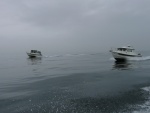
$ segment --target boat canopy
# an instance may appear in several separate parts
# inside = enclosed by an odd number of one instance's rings
[[[130,46],[125,46],[117,49],[120,50],[133,50],[135,49]]]
[[[134,49],[130,46],[123,46],[125,47],[117,48],[117,50],[121,51],[125,51],[132,52]]]
[[[35,50],[31,50],[31,53],[42,53],[39,51]]]

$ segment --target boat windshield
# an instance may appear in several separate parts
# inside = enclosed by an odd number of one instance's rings
[[[126,51],[128,49],[122,48],[118,48],[118,50],[122,51]]]
[[[37,53],[37,50],[31,50],[31,53]]]
[[[123,51],[132,52],[134,50],[132,49],[123,48],[119,48],[116,50]]]

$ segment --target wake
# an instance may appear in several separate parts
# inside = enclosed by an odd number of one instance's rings
[[[129,61],[143,61],[150,60],[150,56],[144,56],[142,57],[138,57],[128,58]],[[112,60],[114,61],[116,60],[112,57],[108,60]]]
[[[55,55],[49,56],[47,55],[43,55],[44,58],[48,58],[57,57],[70,57],[83,56],[87,54],[65,54],[63,55]]]
[[[144,57],[139,57],[129,58],[129,60],[134,61],[143,61],[150,60],[150,56],[142,56]]]
[[[133,113],[150,113],[150,96],[149,96],[148,100],[143,104],[142,105],[138,105],[138,107],[141,109],[139,110],[131,112]],[[141,89],[149,93],[150,94],[150,86],[142,88]]]

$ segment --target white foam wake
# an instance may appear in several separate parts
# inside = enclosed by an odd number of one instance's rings
[[[66,54],[62,55],[53,55],[51,56],[45,55],[42,56],[46,58],[59,57],[69,57],[80,56],[87,55],[85,54]]]
[[[149,96],[148,101],[147,101],[143,104],[142,105],[138,105],[141,109],[142,110],[132,112],[135,113],[150,113],[150,95]],[[142,90],[146,91],[150,94],[150,86],[142,88]]]
[[[112,56],[109,60],[113,60],[114,61],[115,60]]]
[[[145,56],[143,57],[128,57],[128,60],[131,61],[141,61],[150,60],[150,56]],[[115,60],[113,57],[108,60]]]
[[[140,61],[150,60],[150,56],[144,56],[142,57],[137,57],[129,58],[129,60]]]

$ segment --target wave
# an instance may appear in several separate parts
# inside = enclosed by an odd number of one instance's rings
[[[142,56],[144,57],[139,57],[129,58],[129,60],[140,61],[150,60],[150,56]]]
[[[112,60],[114,61],[116,60],[112,57],[108,60]]]
[[[67,54],[64,56],[82,56],[86,54],[84,54]]]
[[[150,56],[144,56],[142,57],[136,57],[128,58],[129,61],[143,61],[150,60]],[[109,60],[115,60],[112,56]]]
[[[54,55],[50,56],[46,55],[42,56],[45,58],[58,57],[69,57],[80,56],[87,55],[85,54],[66,54],[64,55]]]
[[[141,89],[149,93],[149,95],[148,99],[144,104],[140,105],[137,106],[141,108],[140,109],[139,111],[134,111],[131,113],[150,113],[150,86],[142,88]]]

